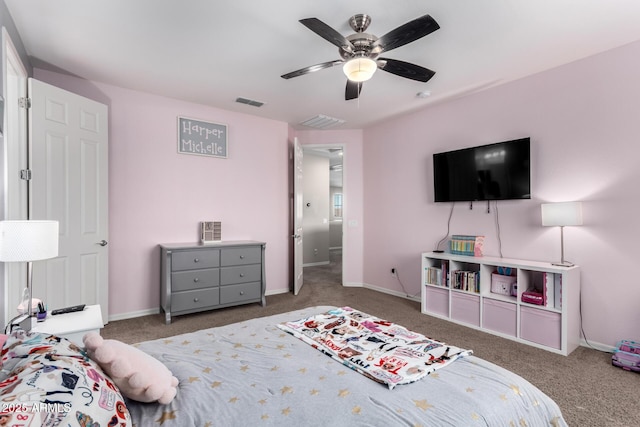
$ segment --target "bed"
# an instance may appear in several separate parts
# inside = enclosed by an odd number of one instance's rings
[[[358,368],[358,358],[327,353],[307,331],[302,334],[312,337],[308,343],[288,330],[285,323],[298,322],[302,324],[320,314],[338,314],[343,308],[319,306],[198,331],[167,338],[140,343],[135,346],[164,363],[179,380],[178,394],[170,404],[142,403],[124,398],[131,420],[120,425],[177,427],[194,426],[328,426],[402,426],[567,426],[559,407],[546,395],[524,379],[500,367],[472,355],[471,351],[444,345],[449,349],[455,348],[456,357],[445,357],[447,363],[424,364],[426,375],[391,384]],[[110,414],[113,421],[120,421],[116,414]],[[397,341],[399,336],[390,336]]]
[[[418,381],[391,388],[357,372],[278,327],[281,323],[305,319],[337,308],[322,306],[256,319],[159,340],[141,343],[138,348],[160,359],[180,380],[179,396],[167,407],[127,402],[135,426],[238,426],[242,425],[315,426],[397,426],[510,426],[562,426],[566,424],[557,405],[547,396],[524,379],[500,367],[472,355],[460,357],[449,365],[432,373]]]

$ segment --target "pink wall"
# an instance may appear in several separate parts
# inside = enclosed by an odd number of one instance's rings
[[[266,242],[267,293],[289,291],[288,255],[289,241],[288,140],[289,130],[286,123],[241,114],[97,83],[36,69],[35,78],[104,103],[110,106],[109,189],[109,248],[110,316],[129,315],[157,310],[159,306],[160,268],[159,243],[197,241],[199,220],[221,220],[223,240],[251,239]],[[177,116],[185,116],[228,125],[228,159],[221,159],[177,153]]]
[[[363,130],[327,130],[323,131],[295,131],[293,136],[297,136],[302,145],[344,145],[343,175],[344,207],[343,231],[344,235],[343,264],[343,272],[344,284],[348,286],[361,286],[363,282],[363,183],[362,178]]]
[[[110,105],[110,141],[110,302],[112,315],[149,311],[158,307],[159,267],[158,242],[195,241],[197,222],[203,219],[222,219],[224,239],[254,239],[267,241],[267,292],[287,291],[289,280],[289,180],[288,145],[295,135],[305,144],[345,144],[348,150],[345,166],[346,220],[345,284],[362,284],[404,294],[400,283],[388,273],[395,266],[408,294],[419,294],[421,252],[432,250],[445,233],[450,204],[433,204],[431,155],[435,152],[528,136],[532,139],[532,200],[499,202],[501,248],[503,257],[550,261],[559,260],[559,230],[540,226],[540,202],[583,200],[585,226],[565,229],[565,257],[582,267],[583,326],[589,341],[611,345],[621,338],[638,339],[640,287],[634,284],[632,259],[640,236],[633,215],[640,208],[638,154],[640,86],[636,81],[640,70],[640,42],[562,67],[443,104],[360,131],[295,131],[282,123],[77,79],[36,69],[34,77]],[[177,155],[175,122],[178,114],[229,124],[230,158],[226,160]],[[485,213],[486,205],[477,204],[471,212],[464,203],[455,207],[451,233],[487,235],[485,254],[500,254],[494,216]]]
[[[640,286],[635,274],[640,236],[636,214],[640,211],[639,121],[640,101],[640,42],[473,95],[446,103],[366,129],[364,136],[364,283],[399,291],[401,286],[389,273],[390,267],[397,267],[408,293],[419,294],[421,252],[430,251],[445,234],[450,204],[433,204],[432,153],[528,136],[532,142],[532,200],[498,203],[503,257],[554,262],[560,259],[559,228],[541,227],[540,204],[546,202],[583,200],[584,226],[565,229],[565,258],[581,266],[583,327],[589,341],[610,345],[621,339],[640,339]],[[451,234],[485,234],[485,255],[500,256],[494,216],[486,213],[486,204],[476,203],[470,212],[467,204],[456,204],[451,224]]]

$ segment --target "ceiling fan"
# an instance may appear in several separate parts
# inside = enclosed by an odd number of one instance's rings
[[[435,72],[423,67],[407,62],[378,56],[383,53],[402,46],[425,36],[440,28],[436,21],[429,15],[424,15],[396,28],[379,38],[374,35],[365,33],[371,22],[371,16],[364,14],[356,14],[349,19],[349,25],[356,33],[345,37],[325,23],[316,18],[307,18],[299,21],[309,29],[339,48],[340,59],[310,66],[282,75],[285,80],[342,64],[344,72],[348,79],[345,92],[345,100],[358,99],[362,88],[362,82],[370,79],[378,68],[398,76],[422,82],[426,82],[434,76]]]

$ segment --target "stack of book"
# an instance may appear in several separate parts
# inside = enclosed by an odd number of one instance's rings
[[[425,284],[449,287],[448,270],[448,265],[447,261],[443,260],[440,268],[435,266],[429,267],[425,267]]]
[[[457,289],[471,292],[480,293],[480,279],[479,272],[471,271],[456,270],[451,272],[451,281],[452,289]]]
[[[450,253],[455,254],[473,256],[481,256],[483,255],[482,251],[484,239],[484,236],[453,235],[450,241]]]

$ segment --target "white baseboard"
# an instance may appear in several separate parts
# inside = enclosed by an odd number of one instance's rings
[[[306,267],[320,266],[325,265],[329,265],[330,263],[330,261],[321,261],[323,262],[311,263],[305,263],[303,264],[303,268]]]
[[[115,321],[122,320],[139,317],[150,315],[154,315],[160,313],[160,308],[152,308],[154,309],[149,309],[132,312],[117,314],[113,315],[109,315],[108,321]]]
[[[421,300],[420,294],[416,295],[417,296],[407,295],[406,293],[379,287],[364,283],[366,284],[362,284],[362,287],[373,290],[379,292],[395,296],[407,299],[414,301],[420,302]]]
[[[279,289],[275,290],[265,291],[265,296],[275,295],[280,294],[288,293],[292,291],[288,288],[285,289]]]
[[[152,309],[142,310],[132,312],[110,315],[108,319],[110,321],[115,321],[122,320],[150,315],[154,315],[161,312],[161,308],[156,308]],[[279,289],[277,290],[272,290],[265,293],[266,296],[287,293],[291,291],[288,289]]]
[[[583,338],[581,338],[580,342],[580,346],[591,348],[604,352],[611,353],[613,353],[614,349],[612,346],[596,342],[589,340],[588,342]]]

